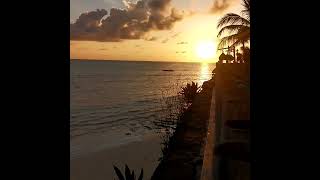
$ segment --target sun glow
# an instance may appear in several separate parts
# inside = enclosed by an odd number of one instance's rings
[[[202,82],[209,80],[211,76],[211,74],[209,70],[209,66],[208,63],[201,63],[201,68],[198,81],[198,84],[201,85],[204,83]]]
[[[148,37],[155,37],[153,41],[144,39],[124,40],[117,42],[107,42],[85,41],[71,41],[70,50],[70,55],[71,59],[78,59],[121,60],[158,61],[189,62],[214,63],[218,60],[216,48],[218,42],[217,35],[216,21],[219,19],[218,16],[210,14],[196,14],[186,17],[182,21],[177,21],[172,30],[155,31],[151,31],[148,33]],[[196,28],[189,28],[191,27],[198,27]]]
[[[214,57],[215,56],[216,48],[215,44],[211,41],[202,41],[198,43],[196,47],[197,56],[202,59],[209,59]]]

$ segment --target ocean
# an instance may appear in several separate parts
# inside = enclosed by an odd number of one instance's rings
[[[180,100],[178,93],[187,83],[196,82],[200,85],[205,81],[211,79],[211,72],[214,68],[215,64],[199,63],[154,62],[114,61],[71,60],[70,65],[71,70],[70,79],[71,98],[70,101],[71,108],[70,121],[70,155],[71,159],[75,158],[104,149],[114,147],[134,141],[138,141],[145,136],[160,132],[166,128],[164,124],[159,122],[167,116],[173,114],[170,109],[175,108]]]

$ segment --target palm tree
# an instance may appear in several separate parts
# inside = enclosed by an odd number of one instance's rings
[[[243,16],[243,17],[237,14],[233,13],[229,13],[223,16],[218,22],[217,28],[220,29],[220,30],[217,36],[219,38],[225,33],[232,34],[221,38],[221,40],[218,46],[218,48],[223,48],[227,45],[231,44],[231,47],[236,47],[234,46],[242,45],[243,49],[245,48],[245,43],[249,42],[250,40],[250,0],[242,0],[242,5],[244,8],[241,12]]]

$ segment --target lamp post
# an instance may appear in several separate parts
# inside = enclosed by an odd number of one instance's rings
[[[239,61],[238,57],[239,51],[239,49],[236,50],[237,57],[236,61],[238,62]]]
[[[235,46],[233,46],[233,51],[234,59],[234,63],[236,61],[235,50]]]

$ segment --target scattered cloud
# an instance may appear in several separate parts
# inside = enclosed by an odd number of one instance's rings
[[[184,44],[188,44],[188,42],[187,42],[181,41],[183,42],[179,42],[176,44],[180,45]]]
[[[161,41],[163,43],[167,43],[169,40],[169,38],[167,38]]]
[[[70,24],[70,36],[71,40],[80,40],[103,41],[120,41],[123,39],[142,39],[146,33],[152,30],[168,30],[172,28],[175,22],[183,19],[184,14],[171,6],[171,0],[138,0],[136,3],[128,0],[122,0],[126,8],[125,9],[111,8],[110,11],[109,16],[107,16],[108,12],[103,9],[89,12],[81,14],[75,22]]]
[[[176,33],[170,37],[175,38],[181,34],[181,32],[177,32],[179,33]]]
[[[222,13],[229,8],[231,4],[235,1],[237,0],[214,0],[213,4],[210,11],[212,12],[210,13],[218,14]]]
[[[154,37],[145,38],[145,40],[150,41],[155,41],[159,38],[152,36]]]

